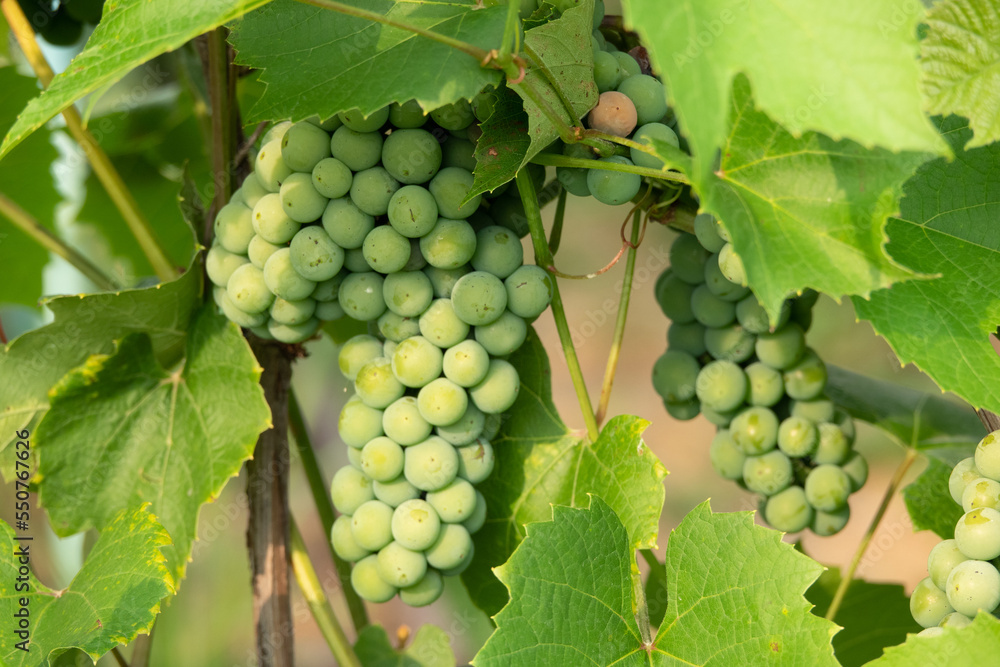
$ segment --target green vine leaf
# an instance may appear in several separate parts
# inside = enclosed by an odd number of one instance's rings
[[[48,391],[70,370],[82,364],[93,354],[110,354],[114,349],[114,341],[134,332],[149,332],[157,359],[165,366],[171,366],[182,357],[189,323],[200,304],[203,273],[192,265],[178,280],[148,288],[112,293],[58,297],[45,302],[54,315],[53,323],[20,336],[0,351],[0,413],[0,471],[8,480],[13,467],[13,458],[1,455],[13,440],[15,431],[26,429],[33,431],[49,407]]]
[[[942,115],[955,114],[968,118],[975,137],[965,146],[971,148],[986,145],[1000,139],[1000,105],[996,92],[1000,85],[1000,70],[996,67],[1000,55],[1000,17],[996,3],[989,0],[944,0],[934,4],[928,11],[926,19],[926,35],[921,44],[921,62],[924,72],[924,88],[929,112]]]
[[[510,358],[522,378],[520,395],[494,443],[496,466],[492,475],[479,487],[487,500],[487,522],[475,536],[475,555],[472,565],[462,576],[473,602],[487,613],[494,614],[507,602],[507,594],[491,570],[506,560],[524,537],[524,524],[551,518],[551,505],[587,506],[589,494],[601,495],[625,524],[631,548],[655,548],[664,497],[663,481],[667,472],[642,440],[641,435],[649,423],[636,417],[620,416],[609,421],[596,442],[590,443],[568,430],[559,417],[551,397],[551,374],[545,350],[533,332],[525,345]]]
[[[938,159],[923,166],[905,186],[900,216],[889,221],[887,228],[890,240],[887,249],[893,259],[915,271],[941,276],[929,281],[912,281],[873,293],[869,300],[853,298],[858,316],[871,322],[876,332],[887,340],[902,363],[913,363],[931,377],[944,391],[952,391],[975,407],[1000,413],[1000,359],[989,339],[1000,323],[1000,238],[996,221],[1000,208],[995,186],[1000,159],[1000,144],[960,151],[971,135],[963,120],[953,117],[941,123],[946,138],[956,151],[955,160]]]
[[[948,150],[922,112],[917,26],[924,14],[922,3],[899,4],[853,0],[832,4],[816,1],[790,4],[773,1],[713,0],[666,2],[659,0],[627,0],[623,5],[627,25],[639,33],[667,87],[669,99],[690,142],[700,181],[712,171],[718,149],[724,147],[732,81],[742,72],[750,81],[761,109],[796,137],[812,129],[834,138],[849,138],[864,146],[882,146],[893,151],[925,151],[944,155]]]
[[[425,625],[420,628],[407,647],[401,651],[395,650],[384,628],[376,625],[370,625],[361,630],[354,648],[356,654],[363,667],[455,667],[456,660],[450,645],[450,638],[440,627],[433,625]]]
[[[0,663],[12,667],[45,667],[73,647],[88,653],[93,662],[116,646],[129,643],[138,635],[150,633],[162,600],[175,592],[174,580],[164,563],[165,558],[161,550],[170,543],[169,536],[146,505],[138,509],[124,509],[112,515],[83,565],[66,590],[56,591],[43,585],[31,573],[28,592],[14,590],[19,564],[16,554],[19,547],[26,547],[33,558],[40,542],[15,541],[14,529],[0,521],[0,612],[5,620],[5,631],[0,634]],[[22,639],[13,632],[14,613],[21,608],[19,598],[27,596],[30,618],[28,651],[19,650],[16,645]]]
[[[1000,620],[988,613],[980,613],[969,626],[962,628],[944,628],[941,635],[931,637],[927,636],[909,635],[903,645],[887,647],[883,656],[869,663],[869,667],[911,667],[915,665],[933,665],[937,667],[968,667],[972,665],[983,665],[994,664],[1000,649]]]
[[[76,101],[117,81],[131,70],[166,52],[176,50],[195,37],[239,17],[251,10],[264,4],[269,0],[117,0],[106,5],[101,21],[88,40],[84,49],[72,61],[66,69],[55,77],[48,88],[28,104],[0,146],[1,159],[29,135]]]
[[[178,580],[183,578],[195,537],[200,506],[216,499],[229,479],[238,474],[243,462],[251,457],[258,434],[270,427],[270,414],[259,383],[261,370],[238,328],[216,313],[210,304],[196,318],[188,335],[185,360],[177,367],[163,367],[157,360],[148,334],[134,334],[123,338],[114,354],[92,356],[84,365],[70,372],[51,392],[51,406],[35,435],[40,455],[38,476],[40,503],[47,508],[54,531],[62,536],[106,525],[121,508],[148,501],[174,542],[164,549],[171,572]]]
[[[632,561],[634,554],[626,529],[609,505],[597,496],[592,496],[589,510],[554,506],[551,521],[529,524],[526,538],[497,574],[510,591],[511,602],[496,616],[497,629],[474,659],[475,667],[585,664],[608,665],[818,665],[837,665],[830,642],[836,626],[811,614],[803,594],[823,568],[780,540],[780,533],[753,525],[752,513],[713,514],[705,502],[693,510],[672,534],[665,554],[669,590],[667,614],[652,645],[645,643],[635,618],[632,600]]]
[[[427,111],[464,99],[470,99],[485,87],[498,84],[503,76],[498,70],[482,68],[475,58],[453,48],[406,31],[289,0],[274,0],[233,26],[232,40],[240,63],[263,70],[260,80],[268,84],[262,97],[249,112],[248,122],[284,119],[300,120],[318,114],[322,119],[355,108],[367,115],[391,103],[415,99]],[[424,0],[350,0],[347,4],[384,15],[488,50],[500,47],[506,16],[506,7],[477,8],[476,0],[451,0],[437,3]]]
[[[950,496],[949,481],[953,467],[959,460],[973,454],[975,442],[965,452],[953,449],[944,451],[951,454],[954,460],[946,461],[936,456],[928,458],[926,467],[919,477],[906,487],[903,492],[904,501],[915,531],[931,530],[943,539],[953,539],[955,526],[964,513],[962,507]]]

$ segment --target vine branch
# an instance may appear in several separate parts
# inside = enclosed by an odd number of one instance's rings
[[[235,145],[233,114],[233,82],[230,76],[230,68],[229,47],[226,39],[227,29],[220,26],[208,34],[207,47],[208,54],[207,65],[207,78],[211,112],[211,147],[212,173],[215,189],[212,213],[216,213],[228,202],[233,190],[233,156]],[[208,215],[203,233],[203,243],[210,246],[213,215]]]
[[[632,165],[581,158],[575,158],[549,153],[540,153],[531,159],[532,163],[547,166],[605,170],[624,173],[629,173],[651,178],[682,184],[690,184],[688,178],[678,172],[666,171]]]

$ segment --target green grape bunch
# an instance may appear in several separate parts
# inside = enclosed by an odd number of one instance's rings
[[[652,382],[670,415],[684,421],[702,414],[719,429],[709,448],[710,461],[717,474],[761,495],[763,516],[773,528],[794,533],[808,528],[825,537],[839,532],[850,519],[848,497],[865,483],[869,471],[865,458],[853,449],[855,433],[852,419],[824,395],[828,373],[822,359],[806,344],[805,335],[812,323],[812,308],[818,295],[811,290],[785,303],[777,325],[773,328],[764,309],[748,287],[742,263],[733,250],[724,227],[707,213],[696,216],[693,234],[680,234],[670,248],[670,266],[658,279],[655,290],[660,307],[671,323],[667,333],[668,349],[654,364]]]
[[[926,629],[920,634],[935,634],[939,627],[962,627],[968,625],[980,610],[994,614],[1000,605],[1000,492],[1000,431],[993,431],[979,442],[973,456],[960,461],[954,468],[949,479],[949,491],[952,498],[965,512],[956,524],[952,539],[943,540],[932,549],[928,558],[928,576],[917,585],[910,597],[910,611],[915,621]]]
[[[336,554],[353,565],[351,582],[360,597],[382,603],[396,596],[411,606],[429,605],[443,593],[443,577],[460,574],[474,558],[472,537],[486,522],[486,501],[476,486],[486,480],[496,465],[492,441],[520,392],[519,374],[507,358],[526,341],[529,326],[549,305],[553,289],[549,272],[524,262],[522,216],[515,190],[471,197],[475,117],[470,102],[463,100],[427,114],[414,102],[392,105],[365,117],[352,110],[330,119],[277,124],[264,136],[251,173],[214,219],[215,240],[206,257],[206,272],[214,287],[215,303],[229,319],[260,337],[295,345],[315,335],[323,322],[349,319],[368,323],[369,333],[353,337],[340,348],[338,366],[355,391],[340,411],[338,430],[350,462],[332,478],[331,495],[339,515],[329,535]]]

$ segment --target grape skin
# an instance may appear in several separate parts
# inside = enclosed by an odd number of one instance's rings
[[[956,540],[952,539],[940,541],[930,552],[928,558],[928,572],[931,580],[939,589],[944,590],[947,586],[947,579],[953,569],[960,563],[968,559],[958,547]]]
[[[437,436],[431,436],[422,443],[409,447],[405,451],[404,475],[414,486],[423,491],[435,491],[447,485],[457,476],[458,466],[458,455],[453,446]]]
[[[975,465],[983,477],[987,477],[1000,482],[1000,430],[991,433],[984,437],[977,445],[974,456]]]
[[[504,281],[507,297],[507,308],[513,313],[529,321],[539,316],[550,304],[553,290],[551,277],[549,273],[540,267],[533,265],[523,265],[514,270]]]
[[[520,383],[518,373],[514,366],[505,360],[493,359],[490,363],[486,376],[481,382],[469,390],[469,395],[478,409],[487,414],[499,414],[505,412],[511,408],[519,395]]]
[[[697,377],[695,385],[696,395],[704,406],[720,412],[724,412],[735,409],[742,403],[747,391],[747,377],[743,370],[735,363],[725,360],[712,362],[703,367]]]
[[[427,570],[427,561],[422,553],[408,549],[397,542],[393,541],[379,551],[377,558],[378,572],[380,577],[387,583],[395,587],[400,588],[416,585],[423,579]]]
[[[411,388],[419,388],[425,386],[440,375],[443,367],[443,353],[439,348],[422,336],[414,336],[403,341],[397,346],[391,362],[393,375],[404,385]]]
[[[354,539],[351,530],[351,517],[347,515],[341,515],[335,520],[331,530],[331,543],[336,554],[345,561],[352,562],[358,561],[368,556],[371,552],[359,546]]]
[[[747,457],[741,448],[736,443],[727,429],[722,429],[717,432],[712,441],[709,450],[710,462],[717,473],[725,479],[736,481],[743,478],[743,467]]]
[[[377,554],[371,554],[355,564],[351,572],[351,584],[355,591],[366,600],[377,603],[386,602],[396,595],[397,588],[385,582],[379,573]]]
[[[355,395],[345,403],[340,413],[338,421],[338,432],[342,441],[350,448],[360,449],[369,441],[384,434],[383,428],[384,412],[367,406]]]
[[[449,348],[466,339],[470,329],[469,325],[462,321],[455,312],[451,300],[447,298],[439,298],[434,301],[420,317],[419,324],[420,334],[440,348]]]
[[[444,524],[441,528],[438,538],[425,553],[428,563],[434,567],[444,571],[460,566],[471,552],[472,548],[472,542],[468,532],[464,527],[458,524]]]
[[[976,508],[983,507],[988,507],[996,510],[1000,503],[1000,483],[989,478],[983,477],[972,481],[966,487],[963,493],[962,500],[962,506],[964,511],[968,512]]]
[[[465,412],[468,405],[468,395],[462,387],[446,378],[437,378],[424,385],[420,390],[418,396],[418,405],[421,414],[427,422],[435,426],[446,426],[457,422]]]
[[[958,521],[955,528],[954,535],[958,547],[964,555],[971,559],[990,560],[1000,556],[1000,512],[991,508],[977,508],[964,514]]]
[[[749,490],[768,496],[774,495],[790,486],[793,480],[793,476],[791,463],[787,456],[776,450],[757,456],[748,456],[744,464],[743,474],[744,482]]]
[[[429,605],[438,599],[443,591],[443,578],[438,571],[432,568],[428,568],[425,575],[418,583],[399,590],[399,597],[402,602],[411,607],[421,607]]]
[[[428,503],[433,507],[443,522],[448,523],[460,523],[466,520],[473,513],[477,500],[476,492],[471,483],[464,479],[457,478],[448,485],[439,490],[428,493],[426,498]]]
[[[600,94],[597,106],[588,113],[587,121],[590,128],[620,137],[626,137],[630,135],[639,121],[634,103],[625,94],[615,91],[609,91]]]
[[[386,482],[395,478],[403,471],[404,455],[402,447],[390,438],[385,436],[381,436],[368,442],[361,450],[361,464],[362,470],[371,480]]]
[[[980,609],[992,614],[1000,603],[1000,574],[992,564],[979,560],[967,560],[955,566],[948,578],[946,591],[948,602],[953,609],[969,617],[974,617]]]
[[[406,548],[416,551],[426,550],[437,540],[441,525],[440,519],[433,507],[426,500],[414,499],[403,502],[394,510],[391,522],[392,538]]]
[[[372,481],[361,471],[351,466],[344,466],[334,475],[331,485],[331,495],[333,503],[339,513],[352,516],[358,508],[367,502],[374,499],[374,493],[372,489]]]
[[[455,314],[468,325],[487,325],[497,320],[503,314],[507,301],[506,289],[499,278],[492,274],[480,271],[474,271],[463,276],[456,282],[452,292],[451,299]]]
[[[700,365],[694,357],[683,352],[669,350],[658,358],[654,364],[652,377],[654,389],[664,400],[673,403],[678,403],[692,399],[695,395],[695,385],[700,369]]]
[[[910,597],[910,611],[915,621],[924,628],[936,627],[944,617],[955,611],[949,602],[948,596],[945,592],[934,585],[930,578],[924,578],[916,587]]]
[[[977,468],[973,457],[968,457],[955,465],[950,475],[949,482],[949,489],[951,497],[957,504],[961,505],[965,488],[968,484],[982,476]]]
[[[471,387],[484,380],[489,368],[490,354],[481,344],[473,340],[465,340],[447,349],[443,358],[443,370],[445,377],[463,387]]]
[[[347,380],[354,381],[363,366],[372,360],[382,356],[383,345],[376,337],[365,334],[360,334],[353,337],[343,344],[338,355],[338,367]]]
[[[801,531],[808,527],[813,520],[814,512],[813,508],[809,503],[801,486],[792,486],[770,497],[765,505],[764,514],[767,523],[777,530],[789,533],[793,533]]]
[[[844,506],[852,489],[850,478],[839,467],[829,464],[824,464],[816,467],[808,475],[805,481],[804,488],[806,496],[809,502],[815,509],[826,512],[833,512]]]

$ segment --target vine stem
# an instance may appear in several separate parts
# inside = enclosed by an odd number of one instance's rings
[[[594,443],[599,436],[599,430],[582,371],[569,328],[556,277],[552,275],[552,311],[567,364],[577,396],[590,440]],[[525,209],[537,264],[544,267],[552,266],[553,261],[542,222],[541,214],[534,185],[527,170],[517,172],[516,183]]]
[[[641,211],[636,211],[633,218],[631,237],[629,246],[616,323],[612,345],[609,353],[596,420],[598,425],[602,424],[606,417],[618,365],[628,314],[641,227]]]
[[[904,458],[895,472],[885,492],[879,507],[868,529],[859,544],[848,570],[844,573],[825,616],[827,620],[834,621],[856,571],[887,510],[890,503],[901,485],[906,473],[918,456],[916,449],[908,447]]]
[[[561,243],[562,233],[564,225],[565,213],[567,201],[567,191],[561,188],[557,203],[557,207],[555,213],[553,226],[550,234],[548,243],[550,251],[553,256],[558,250]]]
[[[531,159],[532,163],[547,166],[605,170],[624,173],[629,173],[680,184],[689,184],[690,182],[685,176],[680,173],[611,162],[581,158],[575,158],[548,153],[540,153]]]
[[[325,594],[308,554],[306,546],[294,519],[290,519],[290,551],[291,565],[298,584],[321,633],[326,640],[338,664],[342,667],[361,667],[361,663],[354,651],[352,645],[341,627]]]
[[[519,48],[520,30],[520,10],[521,0],[508,0],[508,10],[506,20],[504,33],[498,58],[503,59],[517,53]]]
[[[110,291],[116,291],[122,289],[121,285],[110,276],[105,273],[88,259],[43,226],[28,213],[5,195],[0,192],[0,213],[7,218],[18,228],[46,249],[63,258],[83,274],[100,289]]]
[[[162,248],[149,222],[141,212],[134,198],[108,156],[86,128],[76,107],[70,104],[62,113],[68,129],[90,163],[94,173],[119,211],[159,279],[164,282],[176,279],[180,274]],[[41,51],[36,40],[32,29],[16,0],[0,0],[0,7],[21,49],[43,87],[47,88],[54,77],[54,73]]]
[[[294,390],[291,390],[289,401],[289,424],[325,534],[329,537],[335,518],[335,511],[327,488],[326,479],[321,470]],[[356,633],[369,624],[369,619],[363,602],[350,585],[350,565],[336,554],[329,540],[327,541],[340,583],[340,588],[345,597]]]
[[[119,647],[114,647],[111,652],[114,659],[119,666],[120,667],[130,667],[125,659],[118,648]]]
[[[207,70],[208,90],[211,108],[211,143],[212,173],[215,189],[215,194],[212,210],[215,214],[228,202],[233,190],[232,186],[234,141],[233,130],[236,124],[232,122],[232,93],[228,47],[226,39],[226,28],[220,26],[208,34],[207,46],[208,56]],[[203,242],[207,247],[211,242],[213,214],[206,217],[205,229],[203,231]]]

